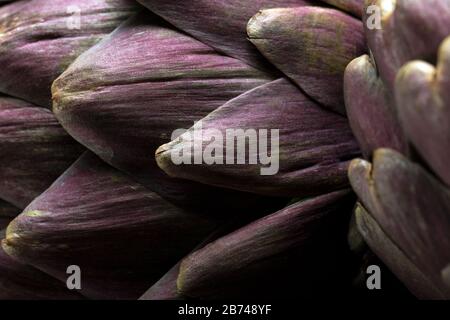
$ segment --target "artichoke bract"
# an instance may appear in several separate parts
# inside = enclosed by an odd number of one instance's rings
[[[363,160],[354,160],[349,170],[349,174],[352,185],[359,196],[362,202],[389,237],[422,273],[431,284],[446,297],[450,298],[450,288],[443,283],[441,276],[441,272],[447,265],[450,258],[450,240],[448,236],[448,230],[450,230],[450,192],[437,180],[419,165],[413,163],[397,152],[387,149],[380,149],[375,152],[373,165]],[[387,252],[391,251],[386,247]]]
[[[182,261],[179,261],[176,265],[171,268],[164,276],[150,287],[138,300],[185,300],[186,298],[178,291],[177,282]],[[202,248],[213,241],[235,230],[246,223],[245,219],[230,219],[215,230],[196,247],[193,252]]]
[[[374,63],[369,56],[365,55],[352,61],[346,68],[344,80],[344,85],[345,99],[347,114],[352,130],[361,147],[364,156],[369,159],[375,150],[382,147],[397,150],[405,154],[409,154],[409,149],[408,142],[399,121],[396,107],[393,101],[395,98],[390,95],[383,82],[378,76]]]
[[[38,270],[30,266],[18,262],[9,257],[0,247],[0,299],[5,300],[79,300],[84,298],[77,293],[66,288],[65,284]]]
[[[344,10],[355,15],[355,16],[360,17],[362,16],[364,7],[364,1],[366,0],[320,0],[322,1]]]
[[[70,168],[45,192],[31,203],[8,227],[6,237],[2,244],[5,251],[18,261],[29,264],[63,281],[67,279],[66,268],[75,263],[82,271],[82,288],[80,292],[88,298],[105,299],[136,299],[178,261],[215,229],[217,221],[190,214],[164,200],[154,193],[146,189],[123,174],[105,164],[93,154],[87,152]]]
[[[349,160],[359,154],[359,149],[345,118],[330,111],[324,109],[304,94],[294,85],[286,79],[280,79],[251,90],[225,104],[201,120],[202,134],[197,134],[195,126],[175,140],[158,148],[156,156],[159,166],[171,176],[193,180],[212,185],[273,196],[296,196],[301,197],[320,194],[348,187],[347,172]],[[274,142],[267,132],[268,141],[267,147],[271,155],[261,148],[261,141],[252,141],[246,156],[246,166],[239,163],[241,155],[235,137],[226,135],[231,131],[246,130],[257,130],[279,129],[279,141]],[[214,163],[192,164],[197,157],[214,152]],[[188,164],[178,164],[173,161],[174,157],[180,155],[191,160]],[[211,141],[218,142],[219,137],[226,137],[218,145],[208,146]],[[271,163],[261,163],[260,159],[271,158]],[[249,164],[249,159],[258,160]],[[230,141],[234,146],[229,149]]]
[[[446,295],[429,280],[426,274],[419,269],[411,260],[390,238],[383,230],[383,229],[365,208],[362,204],[358,204],[355,210],[356,222],[359,230],[367,242],[376,254],[383,257],[384,262],[393,272],[399,276],[401,280],[416,297],[424,299],[445,299]]]
[[[82,153],[84,148],[68,135],[50,111],[27,102],[12,98],[0,96],[0,148],[1,152],[0,163],[0,198],[22,209],[26,207],[32,200],[46,190]]]
[[[182,203],[193,202],[205,204],[211,200],[211,205],[217,208],[217,203],[221,202],[229,207],[238,200],[248,199],[249,203],[258,200],[251,194],[240,195],[232,192],[169,179],[158,171],[154,155],[158,146],[170,141],[175,130],[190,127],[197,121],[226,102],[242,93],[271,81],[272,75],[258,70],[236,59],[221,55],[206,45],[172,28],[159,18],[149,13],[141,13],[127,21],[108,37],[79,57],[53,84],[54,113],[65,129],[75,138],[111,165],[128,173],[152,190],[171,200]],[[176,199],[182,194],[188,199]]]
[[[332,281],[342,279],[342,275],[333,280],[332,272],[340,270],[336,259],[340,252],[339,246],[342,234],[345,239],[345,229],[341,223],[346,223],[349,216],[349,210],[353,204],[353,195],[347,189],[303,201],[293,204],[275,213],[260,219],[213,242],[194,252],[182,261],[178,278],[178,288],[180,293],[186,296],[199,298],[260,297],[292,297],[293,293],[302,296],[324,294],[320,289],[324,283],[329,282],[328,288],[333,287]]]
[[[108,162],[126,163],[130,162],[135,166],[147,166],[157,146],[170,140],[174,130],[192,126],[194,122],[200,119],[226,102],[242,93],[272,80],[272,76],[257,70],[238,60],[221,55],[202,43],[174,29],[158,18],[148,13],[143,13],[130,19],[109,36],[79,57],[53,84],[53,109],[56,116],[68,132]]]
[[[50,88],[53,81],[84,51],[96,43],[113,30],[123,21],[139,9],[134,0],[101,0],[97,1],[83,0],[32,0],[30,1],[17,1],[0,8],[0,64],[2,68],[0,75],[0,92],[15,96],[45,107],[51,107],[51,97]]]
[[[415,296],[424,299],[450,299],[450,289],[447,281],[450,247],[448,233],[450,229],[450,206],[449,171],[446,165],[450,138],[450,120],[448,92],[448,74],[450,1],[367,1],[367,9],[372,5],[381,5],[381,28],[369,28],[371,17],[368,9],[365,15],[368,42],[374,61],[369,61],[369,57],[361,57],[351,63],[346,71],[345,93],[350,122],[368,160],[353,160],[349,170],[350,181],[362,204],[356,210],[358,224],[362,234],[371,248],[389,267]],[[417,25],[421,26],[418,33],[412,27]],[[363,92],[363,96],[357,97],[357,91]],[[370,69],[370,77],[365,72]],[[369,93],[368,88],[376,88]]]
[[[396,83],[396,98],[400,120],[404,129],[412,143],[438,176],[450,187],[450,171],[448,167],[448,160],[450,156],[450,94],[449,90],[450,82],[450,36],[443,43],[439,51],[437,67],[424,62],[418,61],[407,64],[399,71]]]
[[[175,26],[222,53],[241,60],[255,67],[266,69],[267,65],[255,48],[247,39],[246,26],[249,19],[260,10],[265,9],[283,7],[296,7],[315,4],[314,0],[254,0],[250,1],[232,0],[192,0],[188,2],[176,0],[137,0],[152,11],[165,19]]]
[[[397,73],[402,66],[409,61],[419,59],[434,62],[437,50],[441,43],[450,33],[450,0],[366,0],[366,7],[373,5],[381,9],[381,27],[371,22],[373,12],[366,10],[363,18],[366,31],[367,41],[375,60],[379,73],[389,90],[393,89]]]
[[[179,294],[177,286],[177,281],[179,273],[179,268],[182,262],[179,262],[173,267],[159,280],[148,289],[138,300],[184,300],[184,298]]]
[[[335,111],[345,115],[345,108],[343,96],[342,84],[345,67],[350,61],[364,53],[366,51],[362,22],[338,10],[315,7],[301,7],[299,8],[288,8],[263,10],[252,18],[249,22],[247,28],[249,39],[262,53],[266,57],[310,96],[323,105]]]

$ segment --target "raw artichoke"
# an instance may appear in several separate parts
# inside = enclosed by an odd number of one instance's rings
[[[252,0],[136,0],[19,0],[0,5],[0,186],[0,225],[2,244],[0,251],[0,299],[88,299],[203,300],[247,298],[273,298],[377,296],[366,285],[367,270],[374,265],[381,267],[383,282],[382,297],[450,299],[450,171],[445,167],[450,148],[450,96],[448,92],[450,63],[450,0]],[[80,269],[80,287],[69,286],[70,268]]]

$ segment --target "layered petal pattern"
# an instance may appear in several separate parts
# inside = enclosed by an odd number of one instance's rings
[[[322,1],[344,10],[355,15],[355,16],[360,17],[362,16],[364,7],[364,1],[366,0],[320,0]]]
[[[68,266],[75,264],[82,270],[82,288],[80,292],[88,298],[107,299],[136,299],[167,270],[183,257],[215,228],[217,221],[190,214],[164,200],[154,193],[147,190],[123,174],[103,163],[94,155],[86,153],[43,194],[32,202],[8,227],[6,237],[2,244],[5,251],[17,260],[31,265],[65,282],[67,278],[66,270]]]
[[[368,55],[364,55],[352,61],[346,68],[344,82],[344,92],[347,114],[351,128],[361,147],[363,153],[366,158],[370,158],[375,150],[379,148],[390,148],[406,154],[409,152],[408,142],[399,121],[394,100],[378,75],[373,62]]]
[[[348,191],[340,191],[293,204],[271,215],[265,217],[211,243],[189,255],[181,264],[178,279],[178,288],[181,293],[189,297],[205,298],[248,297],[289,297],[293,291],[300,296],[323,294],[319,289],[324,282],[337,280],[341,277],[333,278],[332,273],[339,269],[334,256],[339,250],[339,235],[342,231],[340,222],[347,222],[349,205],[351,206],[353,198]],[[321,268],[326,266],[319,262],[324,260],[328,262],[325,270]]]
[[[377,222],[364,208],[360,203],[355,210],[356,220],[358,228],[371,248],[378,256],[382,258],[384,262],[394,273],[398,275],[401,280],[416,297],[424,299],[445,299],[445,294],[435,287],[426,274],[421,271],[407,256],[390,238],[383,230],[381,226]]]
[[[449,90],[450,82],[450,37],[441,45],[438,62],[436,67],[424,62],[418,61],[412,62],[404,66],[400,71],[397,77],[396,88],[396,100],[402,125],[410,140],[434,171],[446,184],[450,187],[450,170],[448,166],[448,160],[450,156],[450,94]]]
[[[435,60],[437,51],[441,43],[450,33],[450,0],[367,0],[364,18],[364,25],[366,29],[367,41],[375,60],[381,77],[389,89],[393,89],[397,73],[402,66],[412,60],[420,59],[431,62]],[[371,6],[376,10],[367,10]]]
[[[175,140],[159,148],[156,155],[159,166],[171,176],[188,179],[217,186],[274,196],[310,196],[347,187],[347,173],[348,161],[359,154],[359,150],[345,118],[322,108],[296,88],[292,83],[285,79],[280,79],[254,89],[230,101],[200,121],[201,127],[195,126]],[[178,163],[173,160],[178,157],[188,158],[188,162]],[[205,160],[200,164],[194,163],[199,156]],[[247,148],[242,152],[242,145]]]
[[[297,8],[270,9],[261,11],[250,20],[247,29],[250,41],[273,63],[309,95],[323,105],[335,111],[345,115],[345,108],[343,98],[342,87],[344,71],[348,63],[365,52],[364,36],[362,23],[356,19],[337,10],[314,7],[301,7]]]
[[[0,299],[186,300],[190,302],[221,299],[378,298],[450,299],[450,171],[445,167],[450,148],[450,74],[450,0],[97,0],[32,0],[0,1],[0,229]],[[371,270],[380,271],[382,290],[370,290]]]
[[[246,31],[246,26],[249,19],[260,10],[264,9],[284,7],[299,7],[313,4],[314,0],[255,0],[251,1],[229,0],[192,0],[188,2],[175,0],[138,0],[145,6],[177,27],[193,36],[204,43],[225,54],[243,61],[255,67],[259,68],[266,69],[267,65],[258,52],[247,39]]]
[[[34,268],[15,261],[10,257],[0,247],[0,300],[80,300],[84,298],[76,292],[68,290],[64,283],[57,280]]]
[[[437,180],[419,165],[411,162],[399,153],[388,149],[379,149],[374,156],[373,165],[362,160],[354,160],[349,172],[351,183],[364,205],[368,209],[382,229],[407,257],[425,276],[429,282],[422,285],[434,287],[446,297],[450,297],[450,290],[444,284],[441,277],[441,270],[445,268],[450,258],[450,243],[448,235],[450,228],[450,192]],[[388,247],[384,251],[380,251],[381,257],[392,254]],[[425,295],[425,290],[420,292]]]
[[[96,43],[113,30],[125,19],[138,10],[134,1],[128,0],[101,0],[93,2],[89,0],[33,0],[29,1],[17,1],[5,6],[0,9],[0,64],[2,68],[0,75],[0,92],[15,96],[45,107],[51,107],[51,97],[50,88],[53,81],[84,51]]]
[[[52,113],[48,110],[23,101],[8,97],[0,96],[0,197],[19,208],[24,208],[36,197],[43,192],[80,156],[84,149],[64,131]]]
[[[237,199],[256,200],[254,195],[241,196],[233,192],[217,190],[189,183],[172,180],[158,172],[154,155],[158,146],[170,141],[176,130],[190,127],[197,121],[229,100],[253,88],[271,81],[272,75],[258,70],[236,59],[221,55],[206,45],[172,28],[158,17],[144,13],[131,18],[107,38],[78,58],[53,84],[54,112],[59,121],[71,135],[110,164],[128,173],[151,189],[165,197],[184,205],[210,199],[233,205]],[[221,198],[232,200],[222,202]]]

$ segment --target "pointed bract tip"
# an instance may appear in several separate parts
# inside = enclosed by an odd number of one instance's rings
[[[267,27],[283,13],[287,9],[279,8],[269,9],[261,10],[255,15],[250,19],[247,25],[247,35],[251,38],[249,39],[255,38],[259,38],[262,31]]]
[[[353,159],[350,163],[348,171],[349,173],[349,177],[351,178],[355,173],[363,171],[363,172],[368,171],[370,171],[372,167],[372,164],[369,162],[363,159],[357,158],[358,159]]]
[[[369,63],[371,63],[371,60],[369,55],[365,54],[361,56],[354,59],[348,64],[346,68],[346,72],[351,71],[349,70],[364,68]]]
[[[387,18],[394,13],[397,5],[397,0],[379,0],[378,3],[381,9],[383,18]]]
[[[18,245],[21,239],[21,237],[19,233],[16,229],[16,220],[13,220],[8,226],[6,230],[5,237],[6,238],[1,241],[1,245],[4,251],[10,256],[14,256],[15,250],[15,249]]]
[[[410,62],[406,64],[401,68],[397,74],[396,79],[396,88],[402,92],[405,90],[415,90],[424,83],[433,83],[435,78],[436,70],[434,66],[428,63],[423,61],[416,60]]]
[[[174,143],[174,141],[173,141],[166,144],[160,146],[155,152],[155,157],[158,167],[165,172],[170,175],[171,159],[171,148]]]
[[[264,14],[263,10],[261,10],[248,21],[247,28],[247,35],[251,38],[255,38],[259,31],[261,27],[261,18]]]
[[[449,54],[450,52],[450,36],[448,36],[442,43],[439,49],[438,54],[438,64],[440,64],[444,63],[449,60],[450,60]]]
[[[400,153],[394,150],[387,148],[380,148],[376,150],[375,151],[373,157],[373,163],[375,164],[384,163],[391,160],[396,159],[406,160],[407,158]]]
[[[176,282],[177,288],[179,294],[183,295],[185,281],[186,271],[186,265],[188,265],[188,262],[185,260],[189,258],[189,255],[188,257],[182,260],[180,264],[178,277]]]

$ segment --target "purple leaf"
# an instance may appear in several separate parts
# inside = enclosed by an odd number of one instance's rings
[[[216,227],[217,221],[191,214],[167,202],[154,193],[149,191],[120,172],[106,165],[93,154],[86,153],[44,193],[36,199],[9,225],[5,239],[2,243],[4,249],[8,254],[22,262],[29,264],[65,282],[67,278],[66,270],[69,265],[76,265],[80,267],[82,276],[82,288],[80,292],[86,297],[94,299],[136,299],[166,271],[184,256]]]
[[[348,63],[365,52],[365,44],[362,23],[356,19],[337,10],[314,7],[299,7],[301,8],[277,9],[263,10],[251,19],[247,28],[250,40],[264,55],[308,94],[318,102],[334,111],[345,114],[343,94],[343,83],[344,71]]]
[[[445,299],[445,294],[435,287],[432,282],[398,247],[383,230],[380,226],[359,203],[355,211],[358,228],[371,249],[377,254],[390,269],[407,287],[415,296],[421,299]]]
[[[241,60],[252,66],[265,69],[267,66],[264,60],[258,52],[247,39],[246,26],[249,19],[260,10],[265,9],[281,7],[297,7],[311,4],[315,1],[303,0],[254,0],[250,1],[232,0],[192,0],[188,1],[170,0],[138,0],[145,6],[175,26],[222,53]]]
[[[370,159],[374,151],[379,148],[390,148],[408,154],[408,143],[399,122],[395,106],[394,99],[386,89],[381,79],[378,77],[377,72],[369,56],[365,55],[352,61],[346,68],[344,82],[344,92],[347,114],[353,132],[360,145],[366,159]]]
[[[293,294],[312,297],[321,286],[322,280],[329,284],[338,279],[330,280],[328,276],[335,266],[334,254],[343,253],[338,249],[342,222],[347,222],[353,198],[348,191],[341,191],[296,203],[282,210],[254,222],[209,244],[188,256],[181,264],[178,285],[179,292],[189,297],[202,298],[252,297],[264,298],[275,297],[279,299]],[[345,242],[345,236],[341,239]]]
[[[13,260],[0,247],[0,300],[76,300],[84,298],[76,292],[68,290],[63,282],[59,281],[32,267]]]
[[[435,61],[436,52],[441,43],[450,33],[450,0],[367,0],[366,9],[370,6],[378,10],[365,10],[364,23],[368,44],[373,54],[380,75],[389,90],[393,90],[396,75],[399,69],[406,63],[412,60],[419,59],[430,61]],[[380,17],[381,25],[374,23]],[[381,18],[377,13],[381,12]]]
[[[112,31],[138,9],[134,1],[128,0],[99,0],[95,1],[87,0],[33,0],[29,1],[18,1],[0,8],[0,64],[2,68],[0,75],[0,91],[35,103],[44,107],[51,107],[51,84],[70,64],[79,55]]]
[[[358,17],[361,17],[363,13],[364,5],[364,1],[366,0],[321,0],[321,1],[329,4],[353,14]]]
[[[171,176],[238,190],[273,196],[309,196],[344,188],[348,185],[347,172],[349,160],[358,155],[359,150],[347,122],[346,118],[321,108],[286,79],[280,79],[249,91],[227,103],[200,121],[203,127],[203,136],[195,136],[196,127],[191,128],[188,132],[171,142],[160,147],[157,152],[158,165]],[[244,154],[243,150],[237,150],[239,142],[234,143],[234,148],[228,147],[227,133],[233,130],[254,131],[254,139],[245,145],[245,165],[238,163],[238,154]],[[217,134],[223,141],[215,149],[214,165],[204,161],[200,164],[193,164],[196,156],[209,156],[208,149],[211,141],[218,141]],[[173,155],[185,153],[192,164],[174,164]],[[271,163],[262,165],[262,160],[271,152]],[[274,130],[279,130],[279,141],[273,140]],[[267,142],[267,150],[261,148],[261,142]],[[192,148],[193,144],[203,146],[203,148]],[[265,137],[262,132],[268,132]]]
[[[396,100],[402,125],[408,137],[420,154],[447,186],[450,186],[450,171],[448,167],[448,160],[450,156],[450,94],[449,90],[450,82],[450,37],[443,44],[439,52],[439,59],[436,68],[428,63],[418,61],[409,63],[402,68],[397,76],[396,89]]]
[[[445,288],[441,276],[441,270],[450,262],[450,240],[447,233],[450,228],[450,191],[419,165],[411,162],[399,153],[388,149],[380,149],[375,152],[373,165],[362,160],[354,160],[349,171],[350,179],[353,187],[363,203],[380,226],[393,242],[408,258],[446,297],[450,297],[450,288]]]
[[[84,149],[71,138],[62,128],[52,113],[48,110],[23,101],[11,98],[0,96],[0,197],[19,208],[23,209],[36,197],[43,192],[80,156]]]
[[[259,201],[254,195],[237,193],[170,179],[156,167],[155,152],[158,146],[170,141],[173,130],[191,127],[194,123],[231,99],[253,88],[271,81],[273,76],[257,70],[236,59],[223,56],[204,44],[172,28],[149,12],[132,18],[97,45],[78,58],[53,85],[54,112],[66,130],[79,141],[111,165],[128,173],[151,189],[172,201],[197,205],[211,202],[211,208],[225,209]],[[225,206],[217,206],[218,201]]]

